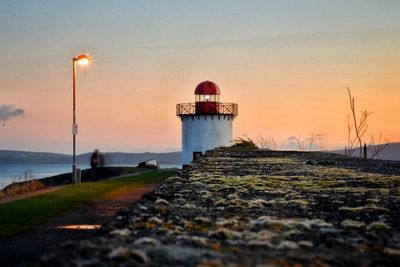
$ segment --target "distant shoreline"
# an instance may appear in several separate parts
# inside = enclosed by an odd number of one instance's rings
[[[7,150],[0,150],[0,164],[68,164],[72,162],[72,155],[43,152],[17,151]],[[154,159],[163,164],[181,164],[181,151],[176,152],[156,153],[149,152],[141,153],[103,152],[105,159],[106,165],[130,165],[137,164],[146,160]],[[90,162],[91,152],[77,155],[76,159],[78,164],[86,164]]]

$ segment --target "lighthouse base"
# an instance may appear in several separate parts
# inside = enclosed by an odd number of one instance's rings
[[[232,128],[233,116],[215,115],[190,115],[186,116],[181,116],[182,126],[182,163],[184,166],[189,164],[193,161],[200,157],[208,150],[221,146],[227,146],[231,145],[232,137]]]

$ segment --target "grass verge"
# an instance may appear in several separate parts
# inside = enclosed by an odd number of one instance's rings
[[[44,194],[3,204],[0,204],[0,237],[5,236],[10,236],[42,223],[66,210],[79,206],[90,201],[100,200],[109,197],[149,184],[161,181],[175,173],[175,171],[164,171],[150,171],[129,177],[85,183],[81,184],[80,186],[68,185],[57,191]]]
[[[40,182],[41,181],[35,180],[30,180],[28,181],[24,181],[26,182],[16,184],[11,187],[5,189],[0,192],[0,198],[5,197],[21,194],[30,192],[35,191],[46,188],[47,187]]]

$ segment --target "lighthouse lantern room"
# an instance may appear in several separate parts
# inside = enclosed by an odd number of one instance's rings
[[[232,139],[232,123],[234,119],[238,114],[238,105],[234,103],[220,103],[220,89],[216,84],[210,81],[203,81],[195,88],[195,103],[189,103],[177,104],[176,111],[182,122],[182,163],[184,167],[203,155],[205,151],[221,146],[229,146]]]

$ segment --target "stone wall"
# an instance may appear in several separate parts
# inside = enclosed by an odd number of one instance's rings
[[[241,151],[226,149],[215,149],[177,176],[168,178],[155,192],[146,195],[130,209],[121,211],[116,219],[102,229],[104,236],[93,240],[65,243],[32,265],[37,266],[237,266],[398,266],[400,261],[400,162],[375,161],[342,157],[338,155],[321,153],[278,152],[258,150],[252,151]]]

